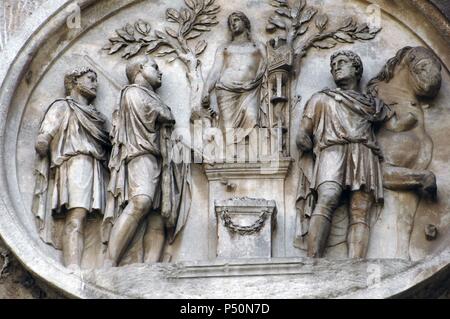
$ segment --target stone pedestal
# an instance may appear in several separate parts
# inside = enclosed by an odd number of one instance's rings
[[[292,159],[288,158],[283,158],[276,161],[261,163],[227,163],[205,164],[204,168],[209,184],[208,238],[210,238],[208,249],[208,260],[229,257],[237,258],[260,257],[284,257],[286,253],[286,245],[291,244],[285,237],[285,181]],[[248,249],[243,247],[232,253],[221,241],[227,239],[232,241],[230,245],[236,245],[243,240],[247,243],[247,238],[236,239],[235,235],[226,234],[227,230],[218,228],[222,222],[221,215],[216,213],[218,209],[222,209],[224,205],[230,198],[245,198],[264,199],[264,205],[257,205],[243,213],[242,206],[237,205],[238,211],[229,210],[228,214],[233,222],[240,225],[250,225],[257,221],[261,213],[260,207],[276,207],[277,214],[270,214],[277,229],[271,231],[270,251],[268,253],[267,243],[254,238],[248,242],[255,240]],[[268,219],[266,227],[270,226]]]
[[[227,200],[220,200],[215,202],[215,209],[217,221],[217,235],[218,239],[217,246],[217,258],[272,258],[272,235],[276,225],[276,204],[274,200],[256,199],[245,197],[243,198],[234,198]]]

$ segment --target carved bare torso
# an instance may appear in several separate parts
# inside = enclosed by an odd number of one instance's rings
[[[244,82],[254,81],[257,76],[262,63],[264,63],[264,57],[261,51],[260,46],[253,42],[248,42],[244,43],[230,43],[223,48],[223,53],[224,59],[223,68],[220,75],[219,82],[225,83]]]

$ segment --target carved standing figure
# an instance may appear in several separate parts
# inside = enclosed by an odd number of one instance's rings
[[[423,98],[432,99],[438,94],[441,84],[441,64],[429,49],[422,47],[405,47],[397,52],[396,56],[389,60],[378,75],[368,83],[368,93],[381,99],[401,118],[406,119],[400,127],[394,122],[394,118],[383,124],[377,132],[377,138],[384,156],[383,169],[384,187],[389,190],[389,205],[385,206],[382,213],[395,216],[396,224],[392,225],[396,232],[395,238],[390,239],[391,247],[395,248],[393,254],[389,253],[386,257],[409,258],[409,244],[414,221],[414,217],[419,203],[419,197],[417,191],[427,194],[432,198],[436,197],[437,188],[435,175],[427,169],[432,159],[433,147],[433,142],[425,129],[423,105]],[[380,250],[387,252],[386,247]],[[392,245],[395,241],[397,245]]]
[[[61,247],[63,251],[64,264],[68,267],[76,269],[80,266],[84,247],[84,230],[87,215],[97,213],[103,214],[106,200],[106,164],[110,146],[108,134],[104,128],[104,117],[90,104],[96,96],[97,90],[97,74],[89,68],[78,68],[66,75],[64,81],[67,97],[63,99],[58,99],[50,105],[41,124],[35,147],[38,154],[36,170],[37,176],[33,209],[39,221],[41,234],[45,241],[54,245],[60,249],[59,240],[53,236],[53,219],[47,214],[48,208],[54,218],[65,218]]]
[[[374,202],[380,203],[383,199],[382,175],[380,160],[380,151],[375,138],[373,123],[387,120],[392,114],[382,102],[359,92],[358,87],[363,71],[363,65],[359,56],[352,51],[338,51],[331,56],[331,72],[338,89],[326,89],[314,94],[306,104],[297,139],[297,145],[303,152],[303,157],[310,157],[313,150],[314,161],[302,161],[299,194],[299,200],[311,199],[310,194],[314,195],[314,202],[312,214],[308,220],[309,224],[303,223],[304,228],[301,234],[307,234],[307,248],[309,257],[319,257],[323,255],[330,229],[332,216],[339,204],[344,192],[348,192],[350,197],[349,213],[350,223],[347,241],[350,258],[365,258],[369,239],[369,212]]]
[[[228,19],[228,24],[232,37],[231,41],[219,47],[216,53],[214,64],[207,79],[202,98],[203,107],[210,107],[210,94],[215,88],[219,112],[220,122],[224,131],[233,129],[232,141],[227,140],[226,145],[237,144],[243,141],[259,123],[261,108],[261,88],[267,67],[266,48],[263,43],[255,41],[251,38],[251,24],[247,16],[241,12],[233,12]]]
[[[183,178],[186,174],[177,170],[169,158],[172,148],[169,143],[173,126],[175,121],[170,109],[154,91],[161,86],[162,74],[154,60],[146,56],[138,56],[128,61],[125,72],[130,83],[121,92],[119,109],[114,113],[113,126],[111,134],[113,146],[109,165],[111,177],[108,189],[109,195],[103,230],[103,240],[108,246],[104,266],[117,266],[140,225],[152,210],[161,212],[153,215],[148,220],[146,240],[150,248],[145,259],[146,263],[159,261],[165,240],[165,227],[174,229],[176,234],[184,224],[189,208],[182,205],[181,201],[187,191]]]

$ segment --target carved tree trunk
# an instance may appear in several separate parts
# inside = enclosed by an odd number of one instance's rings
[[[203,76],[201,64],[199,60],[195,58],[189,62],[187,74],[188,81],[190,82],[190,93],[189,104],[191,115],[195,113],[199,113],[202,111],[201,100],[202,93],[204,85],[204,81]]]

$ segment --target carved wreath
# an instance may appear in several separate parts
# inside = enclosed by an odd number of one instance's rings
[[[259,232],[263,228],[269,214],[268,210],[263,210],[259,216],[259,217],[252,225],[248,226],[243,226],[235,224],[232,220],[227,209],[224,209],[221,214],[221,218],[223,222],[225,227],[233,233],[237,233],[242,236],[255,234]]]

